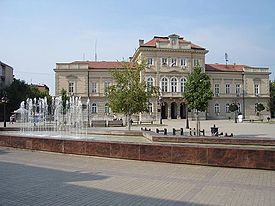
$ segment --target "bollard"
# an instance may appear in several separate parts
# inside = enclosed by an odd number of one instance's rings
[[[164,128],[164,135],[167,135],[167,130],[168,129]]]
[[[183,128],[180,128],[180,135],[183,135]]]
[[[173,135],[176,135],[176,130],[177,129],[173,128]]]

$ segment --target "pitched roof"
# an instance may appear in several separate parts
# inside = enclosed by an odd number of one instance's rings
[[[70,64],[86,64],[88,65],[90,69],[109,69],[120,68],[124,66],[124,64],[128,64],[128,62],[109,61],[75,61]]]
[[[245,65],[239,65],[235,64],[235,65],[217,64],[205,64],[205,71],[216,72],[214,71],[221,72],[240,72],[244,71],[244,67],[248,67]]]
[[[153,36],[155,37],[141,46],[144,47],[156,47],[156,43],[159,42],[167,42],[168,44],[169,40],[169,37],[165,37]],[[191,43],[191,48],[193,49],[197,49],[204,50],[206,49],[198,45],[192,43],[183,39],[183,37],[179,37],[179,43]]]

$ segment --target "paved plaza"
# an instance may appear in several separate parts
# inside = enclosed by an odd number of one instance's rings
[[[201,129],[204,129],[207,136],[211,135],[210,131],[210,127],[214,125],[219,128],[219,132],[228,133],[228,134],[233,133],[235,137],[244,137],[275,138],[275,119],[271,119],[270,123],[266,122],[256,122],[252,123],[248,122],[242,123],[235,123],[234,120],[200,120]],[[163,128],[167,128],[169,132],[172,132],[172,128],[178,129],[183,127],[186,134],[190,131],[186,129],[186,119],[177,119],[173,120],[164,120],[162,125],[159,124],[159,121],[155,121],[153,125],[151,124],[146,124],[138,125],[134,124],[131,129],[140,131],[143,127],[151,128],[153,132],[157,128],[161,129]],[[127,130],[127,127],[92,127],[87,129],[90,131],[99,130]],[[189,120],[189,124],[190,128],[196,128],[196,121]],[[7,123],[7,127],[20,127],[21,125],[20,123],[16,123],[12,124]],[[3,127],[3,122],[0,122],[0,127]]]
[[[13,205],[125,205],[191,205],[199,206],[204,205],[275,205],[275,171],[248,169],[243,169],[225,168],[153,162],[145,162],[82,156],[67,155],[0,147],[0,205],[6,206]]]

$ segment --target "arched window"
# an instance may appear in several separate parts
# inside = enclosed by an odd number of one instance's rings
[[[164,92],[168,92],[168,79],[165,77],[164,76],[161,80],[161,91]]]
[[[148,77],[147,80],[147,90],[150,91],[151,91],[152,88],[154,84],[154,81],[152,77]]]
[[[185,84],[186,82],[186,78],[184,77],[180,79],[180,92],[183,93],[184,91]]]
[[[220,113],[220,105],[216,103],[214,106],[214,109],[215,113]]]
[[[225,109],[226,113],[229,113],[230,112],[229,109],[230,104],[227,103]]]
[[[105,105],[105,109],[104,110],[106,114],[109,114],[110,112],[109,104],[107,102]]]
[[[171,78],[171,92],[177,92],[177,83],[178,81],[176,77],[172,77],[174,78]]]
[[[153,106],[151,102],[149,102],[148,105],[148,109],[149,113],[152,113],[153,111]]]
[[[93,103],[91,107],[91,112],[93,113],[97,113],[97,104],[95,103]]]

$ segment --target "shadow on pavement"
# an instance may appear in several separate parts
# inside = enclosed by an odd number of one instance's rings
[[[203,206],[203,205],[190,202],[176,201],[144,196],[130,194],[93,188],[93,184],[107,186],[103,184],[108,184],[108,181],[92,183],[95,181],[102,181],[112,177],[90,173],[86,173],[79,171],[75,171],[71,172],[59,170],[12,163],[0,161],[0,205],[59,205],[109,205],[172,205],[184,205]]]

